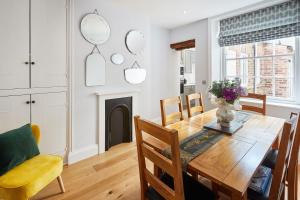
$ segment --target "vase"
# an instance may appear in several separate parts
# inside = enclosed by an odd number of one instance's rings
[[[216,112],[217,122],[223,127],[230,127],[231,125],[231,121],[233,121],[235,117],[235,110],[233,105],[228,103],[223,99],[218,99],[217,102],[218,108]]]

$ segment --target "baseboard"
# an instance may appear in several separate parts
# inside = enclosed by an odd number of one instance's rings
[[[68,159],[68,164],[73,164],[80,161],[88,158],[98,154],[98,146],[97,144],[76,150],[72,152],[69,152]]]

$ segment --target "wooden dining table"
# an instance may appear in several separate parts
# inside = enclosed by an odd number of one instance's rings
[[[233,135],[227,135],[207,150],[196,157],[188,163],[188,171],[198,174],[210,180],[216,185],[220,186],[230,192],[231,198],[234,200],[247,199],[247,189],[255,172],[265,157],[268,151],[279,137],[281,133],[285,120],[285,119],[278,118],[256,114],[251,114],[249,120],[244,124],[242,128]],[[202,130],[204,125],[216,119],[216,109],[182,120],[167,126],[166,127],[170,129],[178,130],[179,140],[180,141]],[[162,150],[166,148],[167,145],[153,138],[149,138],[145,141],[158,150]]]

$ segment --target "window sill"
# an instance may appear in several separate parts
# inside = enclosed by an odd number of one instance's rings
[[[266,105],[269,106],[281,107],[288,108],[300,109],[300,104],[296,104],[288,103],[277,102],[267,101]],[[241,102],[249,103],[262,104],[262,102],[258,100],[250,99],[240,99],[240,103]]]

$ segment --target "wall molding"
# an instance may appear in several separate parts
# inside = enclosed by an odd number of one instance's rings
[[[73,50],[74,44],[74,12],[74,0],[66,0],[67,6],[66,4],[67,10],[67,55],[68,77],[68,120],[67,125],[68,123],[67,130],[67,149],[66,153],[67,153],[68,163],[72,154],[73,148],[73,129],[74,131],[73,124],[74,100],[75,88],[74,79],[75,75],[75,71],[73,67],[74,61],[74,48]]]
[[[68,157],[68,164],[73,164],[82,160],[89,158],[93,156],[98,155],[98,145],[96,144],[85,147],[71,152],[69,152]]]

